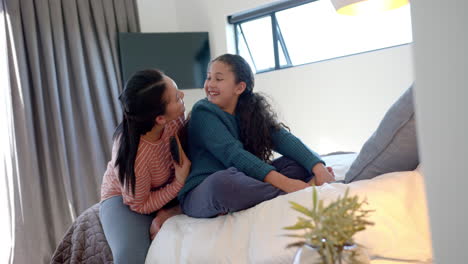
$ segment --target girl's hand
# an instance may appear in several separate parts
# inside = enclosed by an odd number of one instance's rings
[[[180,157],[180,164],[177,164],[174,160],[173,162],[175,170],[175,177],[178,182],[182,184],[184,184],[187,177],[188,177],[190,170],[191,166],[191,162],[186,155],[182,147],[181,146],[180,141],[177,135],[175,135],[179,149]]]
[[[296,192],[297,191],[302,190],[311,186],[311,185],[303,181],[295,179],[290,179],[287,183],[282,189],[284,191],[288,193]]]
[[[315,185],[319,186],[324,184],[325,183],[335,182],[335,177],[333,169],[330,167],[326,167],[321,163],[317,163],[313,168],[313,172],[315,176],[312,178],[311,182]]]
[[[289,178],[282,174],[276,171],[272,170],[265,177],[264,181],[271,184],[279,189],[280,189],[285,192],[289,193],[301,190],[311,186],[309,184],[300,180],[293,179]]]

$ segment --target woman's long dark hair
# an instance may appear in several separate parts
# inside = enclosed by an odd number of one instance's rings
[[[134,167],[141,135],[145,134],[151,130],[155,124],[155,117],[165,114],[165,111],[167,103],[163,97],[166,90],[166,85],[164,81],[164,74],[157,70],[153,69],[140,71],[134,74],[126,84],[125,88],[119,97],[121,103],[123,114],[122,122],[119,124],[114,133],[113,140],[120,140],[115,166],[119,166],[119,178],[121,185],[131,191],[134,196],[135,191],[135,174]]]
[[[261,94],[253,92],[254,84],[254,75],[248,63],[240,55],[224,54],[214,59],[212,62],[218,61],[224,63],[230,67],[235,76],[236,83],[245,82],[246,88],[239,98],[236,108],[236,114],[240,119],[240,137],[245,149],[266,162],[271,161],[273,147],[274,147],[271,134],[272,130],[278,130],[282,127],[289,128],[282,123],[277,122],[277,116],[266,98]]]

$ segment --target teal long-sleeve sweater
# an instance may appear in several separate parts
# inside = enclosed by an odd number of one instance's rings
[[[205,179],[212,174],[218,171],[233,167],[249,176],[262,181],[269,172],[276,169],[271,165],[266,163],[248,151],[244,149],[242,142],[240,141],[239,120],[235,116],[223,111],[216,105],[210,102],[206,98],[199,101],[193,106],[190,119],[188,125],[188,156],[191,161],[191,171],[183,187],[178,196],[179,200],[183,199],[184,195],[197,186]],[[282,128],[277,131],[272,129],[272,138],[274,146],[273,150],[283,155],[296,161],[309,171],[311,171],[314,165],[320,162],[324,163],[317,154],[308,148],[297,138],[285,129]]]

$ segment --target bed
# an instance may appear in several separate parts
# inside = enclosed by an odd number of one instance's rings
[[[281,235],[287,232],[281,228],[293,224],[299,214],[290,208],[288,201],[294,201],[304,205],[311,205],[312,188],[281,196],[246,210],[210,219],[195,219],[182,214],[169,219],[151,245],[146,260],[146,264],[167,263],[291,263],[297,248],[285,249],[286,245],[295,240]],[[370,180],[357,181],[349,184],[339,183],[326,184],[317,188],[320,198],[327,202],[335,199],[349,187],[351,196],[356,194],[367,199],[367,208],[375,211],[369,219],[376,224],[355,235],[356,242],[365,247],[372,264],[397,263],[431,263],[432,254],[422,173],[418,170],[395,172],[382,175]],[[334,168],[337,179],[341,181],[357,154],[343,154],[324,157],[328,165]]]
[[[295,239],[283,236],[286,232],[281,228],[295,222],[298,213],[290,209],[288,201],[294,201],[305,205],[310,204],[312,187],[307,189],[272,199],[247,210],[210,219],[195,219],[182,214],[168,219],[151,245],[146,260],[146,264],[167,263],[292,263],[296,248],[286,249],[286,245]],[[326,184],[317,188],[320,198],[326,201],[330,201],[343,194],[348,186],[352,195],[357,194],[368,199],[368,208],[376,210],[369,219],[376,224],[355,236],[357,242],[365,246],[372,264],[409,263],[431,263],[432,255],[423,181],[420,170],[388,173],[372,179],[353,182],[349,184],[339,183]],[[96,204],[77,218],[52,257],[52,263],[112,263],[112,257],[101,227],[98,216],[98,205]],[[323,157],[329,166],[333,167],[338,180],[342,179],[357,154],[338,154]]]

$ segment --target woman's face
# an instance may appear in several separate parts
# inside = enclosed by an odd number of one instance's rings
[[[205,81],[204,87],[207,98],[209,101],[215,104],[225,111],[232,114],[234,113],[237,102],[240,95],[245,89],[245,83],[243,82],[236,83],[235,76],[231,70],[230,66],[222,62],[218,61],[214,61],[210,66],[207,73],[207,77]]]
[[[164,96],[166,103],[166,110],[164,116],[167,121],[175,120],[185,112],[185,108],[183,99],[184,97],[184,93],[178,90],[176,83],[168,76],[164,76],[164,80],[166,85],[166,90]]]

